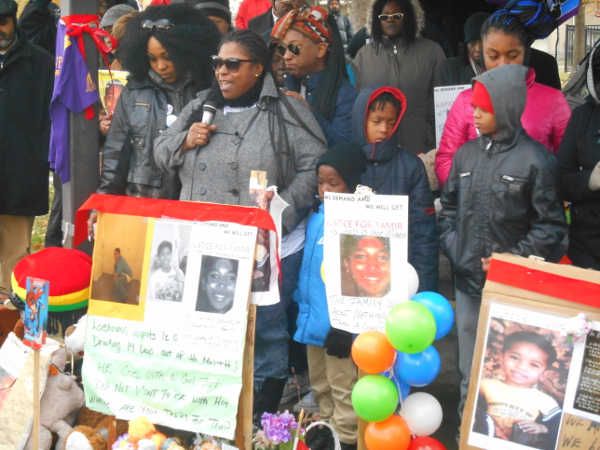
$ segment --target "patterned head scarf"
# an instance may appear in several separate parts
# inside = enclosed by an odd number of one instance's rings
[[[295,9],[289,12],[277,22],[270,36],[281,41],[290,29],[297,31],[306,36],[314,42],[319,43],[323,42],[330,45],[332,37],[332,31],[328,23],[328,12],[319,7],[304,7],[299,10]]]

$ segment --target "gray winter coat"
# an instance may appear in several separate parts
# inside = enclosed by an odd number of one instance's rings
[[[354,35],[354,32],[351,20],[348,16],[341,13],[334,14],[330,13],[334,16],[339,29],[343,44],[345,49],[348,45],[348,44]]]
[[[412,154],[425,153],[435,147],[433,89],[438,84],[437,79],[441,71],[441,67],[445,57],[441,47],[435,42],[417,37],[413,45],[405,49],[401,41],[393,43],[387,36],[381,36],[381,46],[374,42],[361,48],[354,61],[356,68],[355,72],[357,89],[361,90],[369,86],[380,85],[395,87],[401,90],[407,98],[407,112],[400,126],[400,142],[403,149]]]
[[[283,104],[279,102],[286,124],[287,137],[291,148],[291,155],[281,154],[282,167],[289,167],[289,177],[282,173],[277,162],[276,152],[282,149],[273,149],[269,129],[269,113],[266,108],[266,97],[278,98],[278,92],[271,75],[267,73],[258,106],[225,115],[222,109],[218,110],[212,123],[219,128],[212,134],[208,145],[187,151],[182,158],[180,151],[188,132],[190,115],[201,109],[209,91],[203,91],[185,107],[175,123],[155,140],[155,160],[161,170],[178,174],[182,184],[181,200],[187,200],[247,206],[255,206],[249,194],[250,175],[252,170],[266,171],[269,185],[277,183],[280,195],[290,206],[284,210],[282,221],[285,235],[293,230],[307,216],[318,188],[315,170],[317,161],[326,150],[325,139],[312,113],[300,101],[286,96],[298,117],[313,131],[313,136],[297,122]],[[275,126],[276,138],[278,133]]]

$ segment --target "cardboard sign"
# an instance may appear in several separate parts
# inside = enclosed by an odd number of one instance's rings
[[[572,448],[595,449],[600,442],[600,437],[595,441],[598,428],[592,424],[600,421],[600,341],[600,309],[596,307],[600,288],[600,276],[597,272],[494,253],[483,294],[476,345],[468,397],[461,430],[461,449],[541,449],[548,450]],[[580,341],[568,336],[576,323],[591,327],[591,331]],[[521,364],[526,360],[530,362],[527,372]],[[581,313],[585,314],[585,320],[576,317]]]
[[[453,86],[437,87],[434,90],[435,117],[436,137],[436,148],[439,148],[439,145],[447,118],[449,112],[456,99],[461,92],[472,87],[469,85],[457,85]]]
[[[113,116],[120,96],[127,83],[127,77],[129,76],[129,72],[123,71],[118,71],[98,70],[98,76],[99,94],[105,114]]]
[[[332,327],[355,333],[359,333],[369,330],[384,330],[385,318],[389,310],[398,303],[408,300],[408,289],[404,272],[408,251],[408,196],[361,195],[325,193],[324,255],[324,270],[329,313]]]
[[[194,221],[113,214],[100,212],[92,270],[92,284],[83,373],[87,407],[128,420],[145,415],[154,424],[233,439],[241,387],[246,324],[257,231],[257,227],[222,221]],[[205,204],[208,210],[216,205]]]
[[[46,334],[48,315],[49,285],[48,281],[35,278],[27,277],[26,284],[26,296],[24,316],[24,344],[33,348],[39,350],[46,341]]]

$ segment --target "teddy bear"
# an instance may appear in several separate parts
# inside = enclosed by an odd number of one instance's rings
[[[86,426],[77,426],[70,432],[65,441],[65,450],[106,450],[107,446],[107,441],[105,437],[97,431],[90,427]]]
[[[40,401],[40,420],[39,449],[50,450],[52,443],[52,431],[58,435],[58,440],[55,446],[56,450],[64,450],[65,440],[72,428],[77,412],[85,405],[85,395],[69,374],[64,373],[67,359],[65,347],[61,347],[52,355],[52,364],[58,371],[57,375],[51,372],[48,376],[44,392]],[[32,450],[33,444],[33,438],[31,434],[25,445],[24,450]]]

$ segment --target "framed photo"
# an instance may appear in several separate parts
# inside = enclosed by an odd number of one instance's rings
[[[483,294],[468,397],[461,428],[461,449],[519,450],[526,449],[554,450],[573,447],[566,444],[577,437],[580,441],[595,431],[589,427],[570,430],[576,421],[600,422],[600,376],[596,377],[596,367],[600,369],[600,350],[596,366],[596,346],[600,349],[600,308],[595,307],[594,294],[600,294],[600,274],[568,266],[563,266],[506,255],[494,255]],[[578,338],[575,328],[583,330]]]

